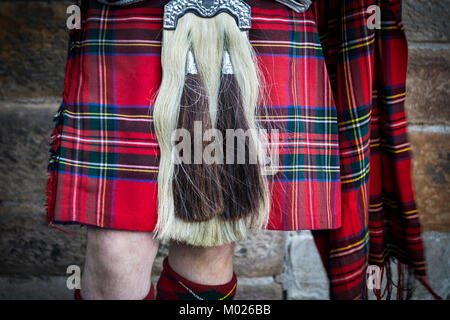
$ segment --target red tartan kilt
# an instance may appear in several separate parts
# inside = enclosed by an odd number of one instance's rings
[[[157,220],[157,180],[159,157],[158,143],[152,122],[153,102],[161,80],[160,54],[161,48],[163,1],[148,1],[120,7],[102,5],[92,0],[82,2],[82,29],[71,31],[63,100],[57,116],[53,134],[48,193],[48,221],[56,223],[77,223],[115,229],[142,231],[153,231]],[[265,110],[265,117],[258,118],[263,127],[279,130],[279,141],[270,141],[279,156],[278,172],[268,178],[273,196],[269,230],[333,229],[341,226],[340,199],[339,144],[336,111],[315,20],[311,10],[304,13],[296,13],[284,6],[273,1],[248,1],[252,8],[252,27],[249,36],[258,57],[260,67],[264,74],[267,106],[259,106],[259,111]]]

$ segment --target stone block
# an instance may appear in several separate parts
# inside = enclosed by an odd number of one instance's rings
[[[85,236],[86,228],[81,228],[78,226],[65,226],[61,228],[74,233],[74,235],[69,235],[60,231],[46,226],[45,211],[42,206],[34,204],[23,204],[19,206],[0,206],[0,254],[2,258],[0,261],[0,275],[45,276],[62,276],[66,274],[67,267],[70,265],[78,265],[81,269],[84,261],[85,243]]]
[[[49,277],[43,276],[41,277],[0,277],[0,300],[73,300],[73,290],[69,290],[66,285],[66,277]]]
[[[406,0],[402,2],[402,14],[406,32],[409,41],[420,42],[429,42],[433,41],[440,42],[450,41],[450,12],[448,9],[450,5],[450,0]]]
[[[420,217],[424,230],[431,231],[450,231],[450,191],[449,187],[450,179],[450,143],[449,145],[450,134],[442,133],[434,133],[419,132],[415,133],[410,133],[413,159],[413,175],[417,205],[420,213]]]
[[[283,296],[282,286],[274,281],[273,277],[251,278],[247,278],[238,278],[238,285],[236,294],[235,299],[238,300],[281,300]]]
[[[256,277],[273,276],[281,273],[283,264],[285,247],[286,235],[284,232],[274,231],[261,231],[251,235],[247,239],[237,242],[235,249],[234,262],[235,271],[238,276],[247,277]]]
[[[31,98],[53,96],[58,96],[62,94],[65,64],[67,55],[68,37],[68,31],[66,25],[67,16],[66,11],[68,4],[62,1],[35,2],[23,1],[1,1],[0,6],[0,61],[0,98]]]
[[[407,92],[405,105],[409,122],[412,124],[422,124],[435,125],[439,124],[450,125],[450,108],[449,104],[450,98],[450,46],[446,45],[444,49],[411,48],[409,52],[407,82]]]
[[[450,298],[450,276],[449,272],[450,268],[450,232],[424,232],[423,237],[427,262],[428,272],[428,276],[432,289],[444,299],[449,300]],[[427,290],[416,280],[415,283],[415,290],[413,294],[413,299],[420,300],[428,300],[433,298]]]
[[[286,292],[286,298],[290,300],[321,300],[329,298],[328,287],[328,280],[319,255],[314,243],[313,237],[309,231],[302,231],[289,237],[286,246],[286,257],[284,265],[284,271],[280,276],[276,277],[276,281],[282,284],[283,288]]]
[[[46,178],[46,174],[49,156],[49,138],[54,124],[52,120],[54,114],[57,110],[59,105],[55,100],[39,103],[24,103],[0,101],[0,164],[1,162],[0,171],[0,201],[15,202],[43,202],[45,197]]]

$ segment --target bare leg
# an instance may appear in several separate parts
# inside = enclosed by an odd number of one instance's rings
[[[85,264],[81,282],[81,294],[84,299],[142,299],[147,296],[151,286],[151,273],[152,265],[158,249],[159,242],[153,239],[152,233],[112,230],[108,230],[96,228],[89,228]]]
[[[173,270],[185,278],[193,282],[205,285],[220,285],[230,282],[233,276],[233,261],[234,243],[216,247],[195,247],[175,242],[171,242],[169,249],[169,264]]]

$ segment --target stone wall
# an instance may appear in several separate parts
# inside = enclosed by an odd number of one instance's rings
[[[68,227],[76,236],[70,236],[45,227],[43,206],[48,143],[48,136],[53,125],[50,120],[57,108],[62,89],[66,47],[65,10],[70,1],[12,1],[0,1],[0,241],[0,298],[52,298],[70,299],[72,294],[65,286],[65,272],[68,265],[82,265],[85,242],[85,229],[78,227]],[[421,213],[431,281],[437,292],[446,298],[450,298],[450,256],[448,247],[450,243],[450,142],[450,0],[404,0],[404,21],[410,49],[407,89],[407,108],[414,159],[414,178],[418,206]],[[326,299],[328,283],[309,232],[262,232],[237,244],[235,254],[235,268],[240,280],[238,299]],[[163,246],[158,254],[153,276],[157,277],[167,248]],[[414,294],[414,298],[430,298],[420,286]]]

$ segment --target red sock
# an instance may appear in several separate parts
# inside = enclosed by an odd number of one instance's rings
[[[223,285],[219,285],[215,286],[211,285],[204,285],[195,283],[184,278],[175,272],[170,266],[166,257],[163,263],[163,269],[157,285],[157,293],[156,300],[232,300],[235,296],[237,284],[237,278],[234,273],[231,281]]]
[[[155,300],[155,290],[153,284],[151,284],[151,286],[150,290],[148,294],[143,300]],[[83,300],[79,289],[76,289],[74,292],[74,300]]]
[[[75,289],[74,294],[74,300],[83,300],[83,298],[81,296],[80,289]]]

